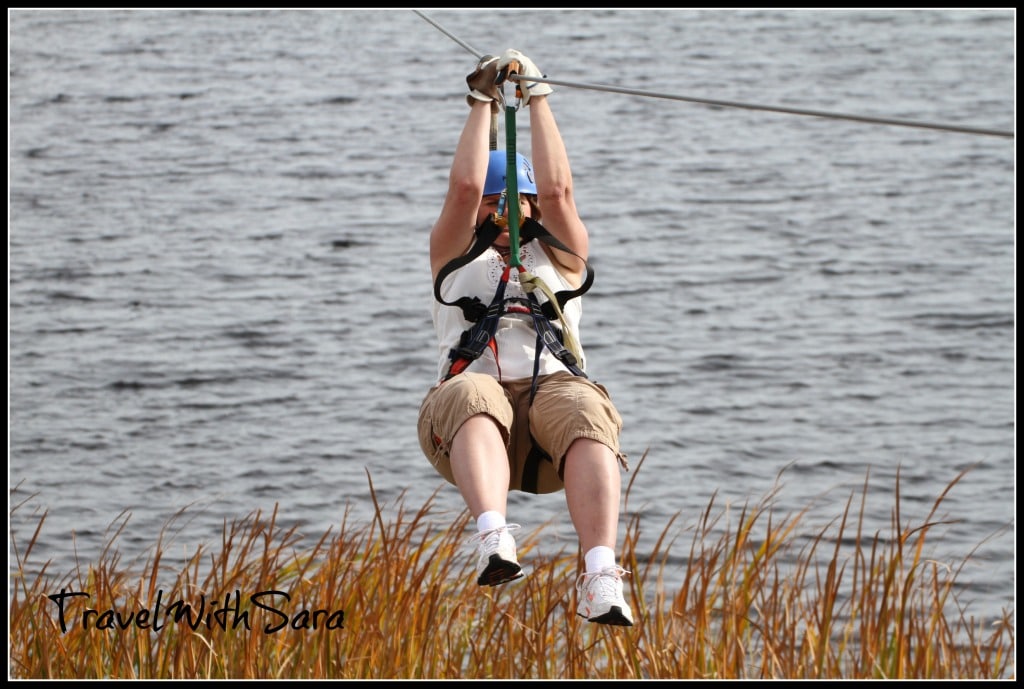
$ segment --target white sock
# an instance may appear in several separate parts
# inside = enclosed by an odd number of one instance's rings
[[[499,512],[491,510],[483,512],[477,517],[476,522],[478,533],[492,530],[506,525],[506,520],[504,515]]]
[[[614,567],[616,564],[615,552],[610,548],[605,546],[596,546],[588,551],[585,555],[586,572],[589,574],[599,572],[608,567]]]

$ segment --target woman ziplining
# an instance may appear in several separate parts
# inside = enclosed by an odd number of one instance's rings
[[[434,322],[441,348],[437,382],[428,392],[419,411],[420,446],[440,474],[460,490],[478,529],[478,584],[493,586],[523,577],[511,531],[519,527],[506,521],[507,495],[510,490],[541,493],[563,490],[585,559],[585,569],[578,582],[578,613],[593,622],[632,625],[632,611],[623,596],[622,577],[626,574],[615,558],[620,480],[615,459],[627,468],[618,444],[622,421],[605,389],[589,380],[581,347],[571,346],[579,331],[579,298],[594,277],[584,259],[588,256],[585,229],[576,212],[567,160],[552,162],[550,141],[556,141],[560,157],[566,154],[547,101],[552,84],[735,107],[1013,138],[1012,132],[701,99],[548,79],[525,57],[519,74],[508,68],[521,55],[510,50],[499,59],[483,57],[469,78],[471,110],[455,153],[444,207],[431,232],[431,263],[435,289]],[[518,155],[513,138],[502,152],[494,148],[495,113],[503,99],[492,78],[523,85],[523,102],[530,114],[533,164]],[[545,406],[544,397],[556,384],[586,391],[582,405],[571,413],[566,399]],[[515,109],[506,105],[506,136],[515,134]],[[550,284],[564,289],[556,294],[544,289],[530,289]],[[552,138],[537,133],[547,127]],[[523,253],[514,250],[521,238]]]
[[[418,426],[420,446],[439,474],[458,488],[477,525],[477,584],[491,587],[524,577],[512,532],[519,527],[506,521],[508,492],[515,490],[536,494],[563,491],[584,558],[585,570],[577,577],[577,614],[592,622],[623,626],[633,625],[632,610],[624,598],[623,575],[616,554],[622,470],[629,469],[619,444],[622,420],[606,389],[588,376],[584,352],[579,345],[580,299],[594,277],[587,260],[589,236],[575,206],[572,175],[565,147],[548,100],[553,88],[527,79],[542,74],[529,58],[510,48],[499,57],[483,57],[468,78],[470,111],[456,146],[444,204],[430,235],[430,260],[436,298],[432,312],[439,345],[438,377],[421,404]],[[529,111],[532,163],[515,149],[515,105],[506,105],[506,150],[493,150],[494,117],[505,98],[497,85],[516,80],[520,104]]]

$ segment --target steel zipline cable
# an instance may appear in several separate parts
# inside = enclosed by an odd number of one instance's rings
[[[696,103],[712,106],[756,110],[876,124],[919,128],[969,134],[1007,138],[1015,138],[1014,131],[955,125],[851,114],[721,100],[654,92],[650,91],[597,84],[592,84],[552,79],[545,77],[531,77],[531,81],[576,88]],[[479,59],[483,54],[473,48],[449,32],[436,22],[418,10],[412,10],[421,17]],[[511,79],[517,79],[517,75],[513,75]]]

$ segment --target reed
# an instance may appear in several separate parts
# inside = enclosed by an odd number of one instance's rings
[[[988,628],[968,616],[956,597],[956,579],[962,567],[949,568],[924,557],[939,505],[962,473],[938,496],[928,520],[901,526],[898,491],[890,535],[864,534],[864,501],[853,521],[854,497],[828,526],[809,537],[799,531],[806,511],[779,519],[771,511],[771,495],[739,512],[737,521],[712,498],[693,531],[682,583],[667,590],[665,572],[679,514],[664,526],[651,552],[640,555],[641,516],[629,516],[622,550],[636,623],[631,629],[592,624],[575,615],[575,579],[581,559],[579,552],[546,553],[545,524],[517,540],[530,576],[493,590],[475,585],[474,554],[467,544],[469,514],[438,520],[434,496],[413,512],[402,495],[390,511],[383,509],[369,480],[375,515],[369,523],[352,525],[347,511],[336,534],[329,531],[311,545],[296,531],[259,512],[224,526],[217,547],[201,547],[179,566],[168,566],[163,535],[139,573],[123,565],[115,544],[128,518],[125,514],[100,559],[63,577],[25,572],[45,516],[24,546],[11,533],[10,674],[11,678],[224,679],[419,679],[423,678],[638,679],[772,678],[777,679],[1015,679],[1014,612],[1008,611]]]

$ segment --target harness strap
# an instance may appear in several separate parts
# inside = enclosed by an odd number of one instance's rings
[[[437,301],[448,306],[458,306],[462,311],[466,321],[475,322],[483,318],[489,309],[478,297],[461,297],[451,302],[444,300],[441,294],[441,288],[444,281],[452,272],[470,263],[483,253],[493,242],[503,230],[489,218],[476,229],[476,241],[467,253],[450,261],[439,271],[434,284],[434,296]]]
[[[477,297],[462,297],[450,302],[443,299],[441,289],[444,281],[451,273],[473,261],[491,246],[503,229],[488,217],[476,230],[476,240],[467,253],[449,262],[439,271],[434,284],[434,298],[443,305],[460,307],[467,322],[475,322],[486,315],[488,307]],[[554,299],[541,306],[545,316],[552,321],[560,317],[560,311],[570,299],[581,296],[590,289],[594,280],[594,270],[587,261],[574,252],[533,218],[525,218],[521,226],[521,234],[523,243],[536,239],[583,260],[587,270],[586,278],[578,289],[564,290],[554,293]]]
[[[491,304],[485,308],[484,315],[473,326],[462,333],[459,346],[451,349],[449,356],[452,362],[446,375],[445,381],[465,370],[470,364],[482,355],[485,349],[492,347],[495,351],[495,358],[497,362],[497,352],[494,338],[498,324],[504,312],[504,295],[510,272],[510,267],[506,266],[500,279],[493,298]],[[476,302],[483,305],[477,298]]]
[[[559,335],[565,331],[552,328],[551,322],[545,315],[539,301],[532,293],[527,293],[531,314],[538,337],[537,347],[539,351],[544,346],[576,376],[588,377],[579,366],[577,355],[564,346],[563,337]],[[535,370],[539,365],[539,355],[535,360]]]
[[[563,290],[549,295],[555,297],[541,306],[546,317],[553,320],[561,316],[560,311],[569,300],[583,295],[590,289],[594,281],[594,271],[589,262],[568,248],[563,242],[553,235],[537,221],[532,218],[526,218],[522,224],[522,232],[527,241],[537,238],[553,247],[577,257],[584,262],[587,272],[586,276],[580,287],[574,290]]]
[[[561,340],[566,349],[573,354],[575,359],[579,359],[582,355],[582,348],[576,340],[563,313],[549,287],[539,277],[520,268],[519,282],[524,291],[532,297],[537,289],[546,295],[548,301],[544,304],[552,306],[558,320],[562,325],[560,332],[562,336]],[[552,321],[556,319],[548,315],[547,319]]]
[[[521,482],[521,489],[526,492],[537,494],[539,485],[539,472],[541,463],[545,461],[553,464],[553,461],[549,454],[542,449],[534,437],[530,432],[529,437],[531,445],[524,463]],[[559,478],[563,478],[560,474]]]

